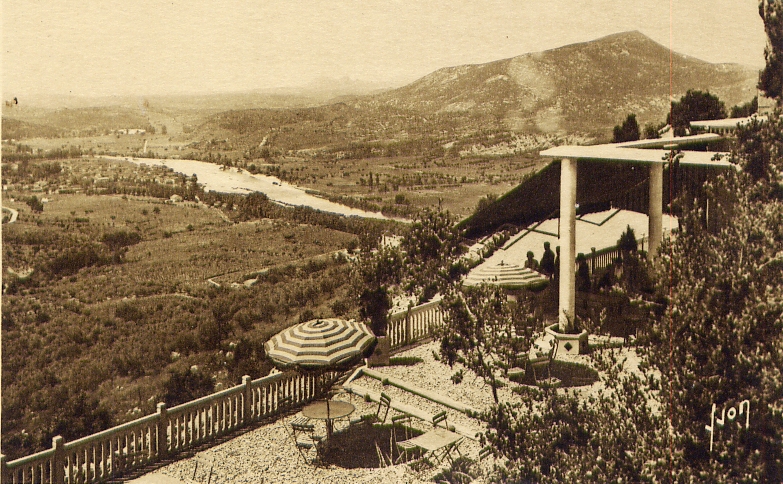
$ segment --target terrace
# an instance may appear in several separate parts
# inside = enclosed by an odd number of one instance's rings
[[[320,396],[306,379],[270,376],[251,382],[247,376],[241,385],[172,409],[160,407],[158,413],[116,428],[66,444],[56,440],[52,450],[2,465],[4,482],[27,482],[28,478],[47,477],[56,482],[94,482],[116,477],[124,471],[136,472],[151,464],[164,463],[174,453],[187,457],[159,468],[145,479],[154,479],[158,475],[184,482],[263,482],[269,479],[296,482],[383,480],[416,482],[429,480],[440,471],[438,467],[423,469],[396,463],[399,457],[393,444],[381,447],[390,434],[377,434],[368,455],[351,443],[337,444],[324,454],[323,465],[312,467],[302,464],[288,431],[295,407],[283,408],[275,397],[280,383],[297,397],[296,407]],[[565,207],[563,221],[552,219],[536,225],[510,241],[501,251],[511,256],[517,251],[524,253],[530,244],[543,245],[544,238],[559,234],[569,242],[564,251],[571,256],[560,265],[561,295],[568,292],[573,295],[573,264],[578,228],[584,227],[581,242],[591,244],[607,240],[607,234],[599,231],[591,235],[592,228],[615,229],[633,224],[641,234],[647,222],[650,253],[660,242],[664,220],[672,227],[677,220],[665,218],[660,210],[662,166],[666,161],[660,152],[629,147],[558,147],[545,154],[562,159],[561,207]],[[388,392],[392,399],[392,416],[406,414],[414,416],[421,431],[425,431],[433,415],[445,410],[456,431],[465,437],[461,450],[467,457],[478,461],[481,449],[473,438],[483,430],[479,421],[467,416],[466,409],[482,410],[492,403],[489,390],[479,378],[462,368],[451,368],[432,357],[437,347],[430,343],[399,354],[422,360],[413,366],[383,369],[380,377],[368,370],[348,386],[354,396],[342,395],[357,407],[357,414],[371,413],[381,392]],[[650,216],[613,211],[575,217],[576,163],[572,160],[581,158],[650,164]],[[388,334],[397,349],[428,337],[434,324],[442,324],[442,318],[437,304],[428,303],[426,313],[408,314]],[[709,166],[729,166],[708,152],[682,158],[684,163]],[[500,390],[501,401],[514,401],[513,381],[507,380]],[[573,314],[575,305],[565,300],[560,302],[560,313]],[[218,437],[231,439],[206,450],[200,448]],[[456,383],[452,376],[460,369],[466,373],[462,383]],[[568,355],[565,360],[581,363],[582,355]],[[592,391],[603,384],[590,382],[586,386]]]

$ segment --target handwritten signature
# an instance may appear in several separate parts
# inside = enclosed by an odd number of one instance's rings
[[[739,410],[733,406],[729,408],[724,407],[720,418],[716,418],[716,404],[712,403],[711,420],[710,425],[705,425],[705,429],[710,433],[710,452],[712,452],[713,446],[715,426],[716,422],[719,428],[724,428],[727,418],[729,422],[734,422],[738,416],[745,415],[745,429],[749,428],[750,404],[750,400],[744,400],[739,403]],[[738,428],[742,428],[741,422],[737,421],[736,424]]]

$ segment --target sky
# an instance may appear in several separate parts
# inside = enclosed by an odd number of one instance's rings
[[[348,78],[388,87],[400,86],[443,67],[487,62],[590,40],[617,32],[637,30],[675,51],[710,62],[732,62],[762,68],[766,38],[755,0],[565,0],[431,1],[407,0],[311,1],[242,0],[230,1],[125,1],[2,0],[2,97],[69,94],[83,96],[140,95],[231,92],[308,85],[320,78]]]

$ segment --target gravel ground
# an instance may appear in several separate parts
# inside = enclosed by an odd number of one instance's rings
[[[382,468],[345,468],[334,466],[313,467],[303,462],[292,442],[288,429],[290,421],[296,416],[289,416],[272,423],[264,425],[228,441],[166,466],[144,477],[154,483],[156,475],[177,479],[184,483],[319,483],[411,483],[430,482],[439,469],[415,472],[406,463]],[[447,396],[480,411],[493,404],[490,388],[474,374],[458,365],[451,367],[435,359],[434,355],[438,350],[438,342],[432,342],[396,355],[420,357],[424,362],[408,366],[395,366],[376,368],[383,374],[401,379],[412,385]],[[483,430],[481,423],[459,412],[440,405],[369,377],[361,377],[353,382],[371,391],[388,393],[393,400],[413,406],[432,414],[447,409],[449,424],[456,423],[477,431]],[[375,413],[378,404],[357,397],[343,394],[336,398],[350,401],[357,407],[354,416]],[[479,443],[466,438],[460,447],[462,454],[475,459],[480,448]],[[625,367],[631,371],[638,371],[638,358],[633,350],[625,348],[618,351],[624,357],[628,357]],[[500,401],[514,401],[516,395],[510,390],[516,383],[505,381],[506,386],[498,390]],[[584,397],[597,392],[605,386],[601,381],[591,385],[574,389]],[[579,355],[562,359],[585,363],[589,362],[589,356]],[[463,382],[456,384],[450,379],[458,370],[463,370]],[[413,426],[425,431],[430,427],[428,423],[418,422]],[[493,459],[481,463],[482,470],[492,468]],[[396,413],[391,410],[389,418]]]
[[[432,472],[416,473],[404,464],[383,468],[359,468],[349,469],[334,467],[314,467],[304,463],[295,448],[287,429],[290,422],[296,416],[290,416],[283,419],[256,429],[217,446],[197,453],[194,457],[178,461],[153,472],[152,479],[156,473],[175,478],[185,483],[204,483],[209,482],[214,484],[233,483],[398,483],[413,483],[426,482]]]

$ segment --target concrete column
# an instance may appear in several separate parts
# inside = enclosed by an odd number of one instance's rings
[[[12,482],[11,475],[7,467],[6,462],[6,458],[4,454],[0,454],[0,479],[3,482]]]
[[[656,257],[662,240],[662,213],[663,191],[663,163],[655,163],[650,166],[648,219],[649,249],[648,253],[650,258]]]
[[[242,377],[243,393],[242,426],[249,425],[252,421],[252,397],[253,399],[252,390],[252,379],[249,375],[245,375]]]
[[[560,256],[559,291],[558,319],[560,332],[566,332],[570,327],[569,318],[572,324],[575,313],[575,254],[576,210],[577,164],[576,160],[561,159],[560,215],[560,236],[559,240],[561,249]]]
[[[52,439],[54,453],[52,459],[51,481],[57,483],[61,483],[65,482],[65,458],[64,441],[63,437],[58,435]],[[114,466],[114,456],[112,456],[112,472],[116,472]]]
[[[167,407],[165,402],[159,402],[157,405],[156,437],[156,449],[157,455],[156,460],[158,461],[166,457],[168,453],[168,424]]]

